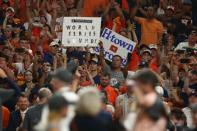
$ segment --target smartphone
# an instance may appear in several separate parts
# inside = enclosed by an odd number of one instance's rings
[[[186,64],[190,63],[190,59],[180,59],[180,63],[185,64]]]

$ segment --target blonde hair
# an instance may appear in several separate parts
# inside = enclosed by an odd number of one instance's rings
[[[80,98],[77,104],[76,108],[76,112],[81,115],[87,115],[94,116],[98,114],[100,112],[102,104],[100,95],[98,90],[95,88],[89,87],[91,88],[86,88],[81,90],[79,94]]]

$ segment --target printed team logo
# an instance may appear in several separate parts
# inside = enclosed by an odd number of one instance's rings
[[[113,45],[111,45],[110,48],[111,51],[115,53],[117,52],[118,49],[119,48]]]

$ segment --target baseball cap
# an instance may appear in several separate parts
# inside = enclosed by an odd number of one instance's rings
[[[142,54],[147,53],[149,53],[151,56],[151,51],[148,49],[144,49],[146,50],[142,51]]]
[[[15,11],[13,7],[9,7],[5,10],[8,11],[12,11],[14,14]]]
[[[94,58],[91,59],[90,62],[94,62],[94,63],[98,64],[98,59],[94,57]]]
[[[171,5],[169,5],[168,7],[167,5],[167,10],[170,10],[175,11],[175,7]]]
[[[5,30],[13,30],[13,26],[11,25],[7,25]]]
[[[190,29],[190,34],[197,34],[197,30],[193,29],[191,31]]]
[[[142,50],[144,48],[148,49],[150,48],[146,45],[142,44],[141,46],[140,44],[140,50]]]
[[[51,78],[55,78],[59,80],[67,83],[71,83],[73,79],[73,76],[71,72],[66,69],[62,68],[60,68],[55,71],[49,74],[53,77]]]
[[[55,41],[52,41],[49,46],[51,47],[52,46],[59,46],[59,43]]]
[[[193,92],[189,94],[189,97],[193,97],[191,96],[197,97],[197,92]]]
[[[157,45],[153,44],[152,44],[148,46],[150,47],[148,48],[152,49],[156,49],[157,50],[158,49]]]

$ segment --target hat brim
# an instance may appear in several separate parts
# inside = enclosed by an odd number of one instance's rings
[[[170,8],[167,8],[167,10],[170,10],[174,12],[174,9]]]
[[[142,52],[142,55],[146,53],[147,53],[151,56],[152,56],[151,52],[147,51],[143,51],[145,52]]]
[[[59,47],[59,44],[52,44],[54,45],[49,45],[50,47],[57,46]]]
[[[98,64],[98,62],[93,60],[90,60],[90,63]]]

